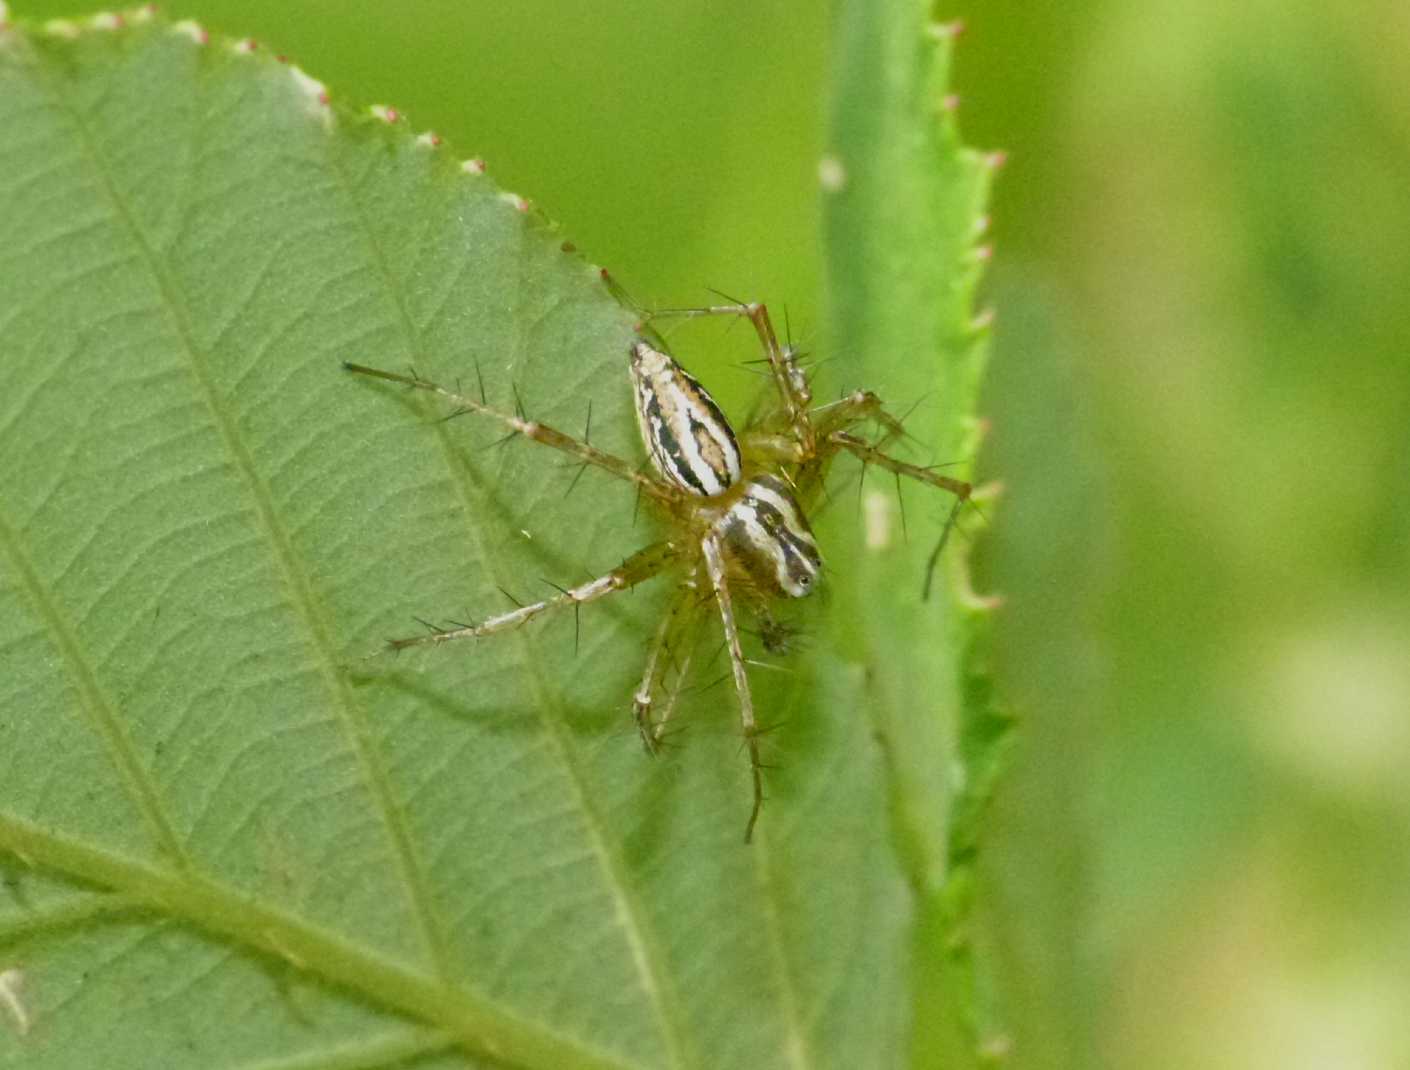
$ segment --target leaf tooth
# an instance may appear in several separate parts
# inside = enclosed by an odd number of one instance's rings
[[[296,87],[314,111],[327,121],[331,121],[330,96],[325,84],[309,75],[298,66],[291,64],[288,69]]]
[[[483,175],[486,171],[486,165],[484,160],[479,158],[472,158],[462,161],[461,166],[462,171],[467,174],[478,175]]]
[[[209,43],[209,32],[195,20],[187,19],[176,22],[171,28],[174,33],[185,35],[197,44],[203,46]]]

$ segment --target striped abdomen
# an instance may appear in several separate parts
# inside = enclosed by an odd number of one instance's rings
[[[763,474],[751,478],[739,499],[715,522],[714,529],[720,536],[727,556],[757,589],[773,594],[799,598],[811,592],[821,569],[821,556],[812,532],[789,486],[778,476]]]
[[[631,349],[631,368],[637,413],[643,441],[655,467],[665,479],[691,493],[708,497],[721,494],[739,481],[742,469],[740,450],[733,430],[706,389],[668,355],[638,341]]]

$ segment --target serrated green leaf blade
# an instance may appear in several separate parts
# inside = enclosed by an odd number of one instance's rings
[[[882,389],[897,411],[912,410],[905,426],[912,441],[894,445],[901,458],[920,464],[944,463],[947,475],[967,479],[978,443],[977,392],[987,348],[987,326],[975,313],[975,291],[987,252],[979,243],[994,159],[962,145],[947,92],[955,26],[926,23],[929,4],[895,0],[887,3],[839,3],[829,150],[823,164],[830,348],[845,357],[845,389]],[[911,1001],[912,1057],[919,1066],[973,1065],[979,1039],[966,970],[955,973],[947,963],[963,942],[952,887],[973,846],[965,840],[965,858],[956,858],[956,822],[987,798],[990,764],[1005,734],[998,730],[973,754],[960,745],[970,726],[993,715],[968,678],[982,673],[986,647],[975,635],[986,631],[982,602],[969,599],[966,538],[952,538],[940,567],[945,596],[922,598],[927,558],[953,503],[944,493],[872,471],[855,493],[864,524],[841,525],[831,536],[850,572],[831,618],[837,649],[849,651],[855,678],[844,682],[834,664],[821,666],[821,677],[835,680],[830,700],[865,712],[886,759],[890,833],[899,864],[908,877],[913,904]]]

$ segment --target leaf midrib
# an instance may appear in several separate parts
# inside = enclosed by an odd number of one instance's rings
[[[60,836],[40,826],[0,813],[0,844],[28,863],[126,893],[129,903],[146,905],[165,915],[190,921],[201,929],[292,965],[329,983],[360,994],[382,1006],[442,1028],[468,1050],[519,1066],[538,1067],[574,1066],[597,1070],[639,1070],[635,1066],[522,1018],[503,1007],[465,992],[345,940],[341,935],[312,926],[253,897],[192,872],[175,874]]]

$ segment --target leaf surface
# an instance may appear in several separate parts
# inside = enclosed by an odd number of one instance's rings
[[[0,30],[0,855],[0,972],[25,1016],[0,1008],[0,1066],[105,1066],[333,1067],[490,1065],[640,1067],[852,1066],[903,1061],[910,1045],[916,893],[894,835],[893,760],[837,689],[866,675],[866,658],[836,658],[827,674],[761,693],[795,714],[780,731],[759,843],[739,844],[749,794],[730,693],[706,688],[681,713],[686,745],[660,762],[643,758],[626,713],[663,592],[649,589],[583,610],[580,648],[566,615],[478,644],[389,661],[375,652],[414,617],[475,618],[607,569],[658,534],[625,486],[589,471],[573,494],[558,457],[488,427],[340,370],[345,358],[485,389],[491,402],[577,433],[591,409],[593,443],[638,458],[624,369],[633,318],[534,213],[401,123],[327,107],[317,85],[271,57],[149,17],[116,29]]]
[[[961,143],[948,90],[951,55],[959,24],[932,24],[919,33],[919,17],[930,5],[890,0],[839,4],[829,150],[823,165],[830,351],[845,355],[847,379],[840,387],[883,390],[894,411],[910,411],[899,457],[965,479],[981,441],[975,406],[988,347],[988,317],[975,315],[975,291],[990,250],[982,243],[990,181],[1001,156],[979,152]],[[855,492],[865,524],[835,525],[829,545],[851,568],[829,619],[835,649],[849,652],[848,664],[822,663],[818,676],[837,688],[829,702],[865,710],[886,762],[891,844],[912,891],[912,1056],[919,1065],[954,1067],[973,1062],[978,1038],[989,1026],[975,1002],[965,923],[978,814],[987,800],[1009,738],[1007,717],[990,704],[987,661],[990,602],[974,594],[968,572],[968,541],[983,522],[973,509],[963,509],[940,566],[938,588],[956,597],[922,597],[922,575],[954,499],[945,494],[872,471]]]

